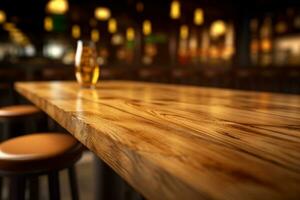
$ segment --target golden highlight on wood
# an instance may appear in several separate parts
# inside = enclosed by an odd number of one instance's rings
[[[75,136],[82,143],[95,153],[138,191],[148,199],[215,199],[219,200],[278,199],[300,199],[300,96],[203,88],[133,82],[107,81],[101,81],[97,86],[97,90],[82,89],[74,82],[62,82],[18,83],[15,89],[47,113]]]

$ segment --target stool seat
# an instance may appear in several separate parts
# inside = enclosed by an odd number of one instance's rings
[[[0,108],[0,117],[16,117],[20,116],[36,114],[41,112],[41,110],[36,107],[32,105],[15,105],[13,106],[8,106]]]
[[[39,134],[34,134],[17,137],[6,141],[0,144],[0,173],[5,171],[5,175],[8,172],[16,174],[17,173],[27,174],[34,173],[43,173],[44,171],[55,170],[61,169],[74,163],[81,157],[82,150],[82,146],[71,136],[67,134],[59,133],[37,133]]]

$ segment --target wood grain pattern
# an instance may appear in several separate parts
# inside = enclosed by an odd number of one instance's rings
[[[109,81],[102,81],[95,90],[81,89],[75,82],[63,82],[17,83],[16,89],[48,114],[73,134],[76,138],[93,151],[136,189],[149,199],[218,199],[222,200],[243,199],[300,199],[300,97],[298,96],[193,87],[131,82]]]

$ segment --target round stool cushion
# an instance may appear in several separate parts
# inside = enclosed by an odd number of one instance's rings
[[[41,110],[36,107],[32,105],[15,105],[13,106],[8,106],[0,108],[0,117],[16,117],[20,116],[36,114],[41,112]]]
[[[35,133],[37,134],[32,134],[18,137],[8,140],[0,144],[0,172],[7,173],[35,173],[49,171],[67,167],[72,165],[75,162],[81,157],[82,150],[81,146],[74,137],[67,134],[59,133]]]

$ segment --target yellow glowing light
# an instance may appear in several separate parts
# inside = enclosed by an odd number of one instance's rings
[[[211,46],[209,50],[210,57],[215,59],[220,57],[219,51],[217,47],[213,46]]]
[[[9,22],[5,22],[7,23],[4,23],[3,28],[7,31],[11,31],[15,29],[16,29],[15,24]]]
[[[64,14],[68,11],[69,7],[68,2],[67,0],[50,0],[47,4],[46,9],[49,13],[56,14]]]
[[[78,39],[80,37],[81,33],[80,27],[77,25],[73,25],[72,28],[72,37],[76,39]]]
[[[16,37],[14,37],[12,38],[14,42],[15,41],[17,43],[22,43],[27,40],[24,38],[26,37],[20,36]]]
[[[21,34],[22,33],[19,29],[15,27],[16,28],[14,28],[10,30],[9,31],[10,34]]]
[[[187,39],[189,35],[189,29],[187,25],[182,25],[180,28],[180,38],[183,39]]]
[[[0,24],[4,23],[6,20],[6,15],[4,11],[0,10]]]
[[[16,31],[10,31],[9,33],[12,38],[23,38],[24,36],[22,32],[18,30]]]
[[[108,20],[111,16],[111,13],[109,9],[105,7],[97,7],[95,10],[95,18],[99,20],[104,21]]]
[[[111,33],[116,33],[117,31],[117,23],[116,19],[112,18],[110,20],[109,18],[108,25],[108,32]]]
[[[10,37],[12,41],[19,43],[20,43],[24,40],[24,36],[22,35],[17,36],[13,36],[11,35]]]
[[[233,55],[235,50],[234,47],[228,46],[229,47],[225,47],[222,53],[222,58],[226,60],[230,60],[231,59]]]
[[[261,47],[262,51],[266,53],[271,51],[272,45],[271,40],[269,39],[263,39],[261,42]]]
[[[172,0],[170,11],[170,17],[173,19],[179,19],[181,14],[180,7],[180,2],[176,0],[174,0],[173,2]]]
[[[212,37],[218,37],[224,34],[225,34],[226,30],[226,26],[225,22],[221,20],[216,20],[218,21],[214,21],[211,26],[210,29],[210,33]]]
[[[142,2],[138,2],[136,5],[136,8],[137,12],[143,12],[144,8],[144,4]]]
[[[53,29],[53,22],[51,17],[45,17],[44,22],[44,29],[47,31],[52,31]]]
[[[204,22],[204,13],[202,9],[201,8],[197,8],[194,12],[194,24],[197,25],[202,25]]]
[[[18,44],[24,45],[29,43],[29,40],[21,31],[17,30],[13,30],[15,31],[11,31],[9,32],[10,36],[10,37],[12,40],[13,41]]]
[[[112,46],[113,45],[119,45],[123,44],[124,40],[124,37],[120,34],[114,34],[111,39]]]
[[[94,42],[98,42],[100,38],[100,35],[98,30],[97,29],[93,29],[91,32],[91,40]]]
[[[193,38],[190,38],[189,42],[189,46],[191,50],[196,50],[198,45],[198,42],[196,37],[191,37]]]
[[[145,20],[143,23],[143,31],[144,35],[150,35],[152,32],[152,25],[150,20]]]
[[[135,37],[135,32],[133,28],[129,27],[128,29],[127,27],[126,36],[127,40],[129,41],[133,41]]]

